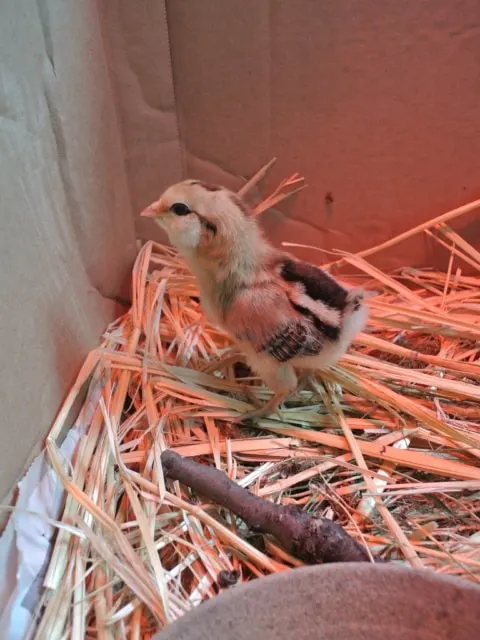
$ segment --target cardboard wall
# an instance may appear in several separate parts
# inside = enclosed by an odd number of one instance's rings
[[[102,24],[108,55],[110,73],[115,91],[117,110],[122,131],[127,175],[133,210],[136,215],[157,196],[160,190],[184,177],[186,168],[184,164],[178,124],[177,105],[171,61],[170,38],[165,0],[144,0],[140,2],[125,0],[111,0],[98,3],[102,18]],[[137,234],[144,239],[157,235],[157,239],[166,239],[156,233],[157,229],[143,220],[137,220]]]
[[[480,120],[477,113],[480,100],[480,0],[336,0],[166,0],[170,56],[166,57],[165,33],[158,10],[159,2],[140,3],[146,20],[133,20],[140,8],[127,0],[114,1],[131,20],[122,35],[124,47],[137,54],[129,69],[139,85],[171,94],[169,80],[165,85],[165,70],[171,59],[180,135],[182,142],[183,172],[189,176],[220,180],[233,186],[237,175],[249,176],[274,155],[280,158],[271,182],[297,171],[305,176],[310,187],[290,203],[262,217],[268,233],[277,243],[285,240],[353,251],[369,247],[444,211],[479,197]],[[423,236],[379,257],[383,268],[392,269],[407,264],[443,266],[445,257]],[[153,162],[130,180],[136,211],[152,200],[173,176]],[[478,215],[464,221],[470,225],[462,230],[471,242],[480,246],[480,224]],[[162,55],[140,56],[145,42],[149,43],[153,32],[163,44]],[[321,253],[297,252],[304,257],[321,261]],[[325,202],[327,192],[333,194],[333,206]]]
[[[0,19],[0,324],[1,365],[0,370],[0,499],[4,498],[24,468],[35,447],[41,443],[87,351],[97,345],[105,327],[117,312],[112,298],[119,294],[135,255],[135,237],[121,145],[95,0],[17,0],[2,3]]]

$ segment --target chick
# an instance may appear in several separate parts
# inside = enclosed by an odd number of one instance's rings
[[[269,415],[277,411],[282,401],[298,387],[297,371],[325,370],[343,356],[357,333],[363,329],[367,321],[367,308],[364,302],[365,293],[360,290],[348,290],[321,269],[274,248],[264,237],[248,205],[234,193],[222,187],[195,180],[186,180],[170,187],[140,215],[154,219],[167,233],[171,242],[183,257],[198,282],[202,308],[210,322],[224,330],[235,340],[250,366],[274,392],[272,399],[259,408],[243,416],[243,420]]]

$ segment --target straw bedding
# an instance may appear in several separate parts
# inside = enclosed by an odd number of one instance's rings
[[[339,260],[364,276],[366,286],[380,293],[370,301],[371,317],[369,327],[338,365],[317,379],[314,390],[301,390],[283,409],[281,418],[262,419],[256,427],[238,427],[237,416],[251,408],[251,393],[264,402],[271,392],[247,370],[228,338],[203,321],[194,280],[173,249],[148,242],[140,251],[133,272],[133,308],[107,329],[101,346],[89,355],[46,442],[50,459],[66,488],[67,497],[46,578],[37,638],[149,638],[155,631],[237,580],[245,581],[301,565],[272,539],[250,533],[239,519],[176,483],[164,483],[160,455],[167,448],[224,471],[229,477],[259,496],[337,520],[360,543],[387,559],[480,582],[480,365],[480,254],[444,223],[472,209],[479,203],[470,204],[400,236],[387,245],[415,233],[427,233],[449,248],[451,257],[447,273],[407,268],[390,276],[373,267],[365,258],[383,245],[363,254],[339,256]],[[95,407],[86,434],[81,439],[72,469],[64,467],[59,453],[60,435],[67,411],[86,383],[90,386],[85,406]],[[259,213],[303,185],[295,175],[256,208]],[[474,275],[463,275],[464,264],[474,268]]]

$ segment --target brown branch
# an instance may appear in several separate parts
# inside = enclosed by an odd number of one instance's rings
[[[350,537],[340,525],[325,518],[313,518],[296,506],[288,505],[276,505],[252,494],[229,479],[226,474],[214,468],[203,465],[181,456],[171,451],[165,451],[161,457],[164,472],[169,477],[191,488],[199,494],[228,509],[243,519],[252,530],[270,534],[276,537],[286,551],[310,564],[337,562],[360,562],[371,560],[367,550]]]

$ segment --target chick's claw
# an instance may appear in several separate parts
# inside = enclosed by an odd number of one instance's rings
[[[254,410],[246,413],[242,415],[239,419],[241,423],[250,422],[257,422],[259,418],[264,418],[269,417],[273,414],[277,414],[278,419],[283,419],[279,412],[279,408],[281,403],[286,397],[283,393],[282,395],[275,395],[266,403]]]
[[[249,402],[257,409],[261,409],[262,405],[263,406],[259,399],[248,385],[243,385],[242,389]]]

